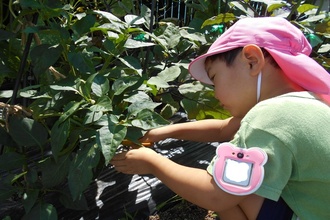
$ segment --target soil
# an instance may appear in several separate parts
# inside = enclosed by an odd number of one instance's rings
[[[155,215],[149,216],[149,220],[219,220],[219,219],[213,211],[206,210],[186,201],[183,201],[173,207],[168,209],[164,211],[161,211]]]

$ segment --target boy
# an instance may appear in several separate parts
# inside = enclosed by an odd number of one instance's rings
[[[130,174],[153,174],[176,193],[185,199],[207,209],[215,211],[219,214],[221,220],[230,219],[291,219],[297,216],[301,219],[330,219],[328,208],[330,200],[330,173],[327,166],[330,162],[330,110],[329,106],[330,76],[322,67],[309,57],[311,47],[301,31],[282,18],[266,17],[262,18],[245,18],[238,21],[213,43],[208,52],[192,61],[189,67],[191,75],[202,82],[214,85],[215,95],[222,105],[234,116],[226,120],[208,120],[167,126],[149,131],[143,139],[154,141],[169,137],[200,141],[219,141],[229,140],[235,134],[230,143],[225,143],[217,148],[217,154],[206,171],[177,164],[147,148],[132,150],[114,157],[111,162],[119,172]]]

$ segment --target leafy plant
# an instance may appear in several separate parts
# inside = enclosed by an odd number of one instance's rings
[[[8,6],[13,22],[3,22],[0,42],[2,49],[0,67],[2,87],[1,98],[6,101],[1,103],[2,115],[0,130],[1,155],[0,160],[1,181],[0,186],[0,204],[10,199],[23,203],[25,212],[24,219],[37,218],[57,219],[57,210],[46,198],[48,194],[56,195],[65,207],[73,209],[88,209],[84,191],[98,174],[102,167],[107,166],[117,149],[127,139],[138,144],[138,140],[146,130],[169,123],[168,119],[179,111],[187,111],[189,118],[228,117],[213,97],[212,90],[192,80],[188,75],[187,66],[192,54],[205,40],[202,34],[192,32],[163,21],[154,31],[150,24],[151,19],[150,10],[145,6],[141,7],[139,16],[127,13],[134,7],[122,7],[126,15],[120,18],[111,13],[101,9],[110,5],[97,5],[88,1],[36,1],[23,0],[14,3],[10,1]],[[122,1],[112,7],[123,6]],[[3,88],[9,83],[8,89]]]

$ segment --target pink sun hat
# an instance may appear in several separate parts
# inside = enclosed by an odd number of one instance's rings
[[[189,66],[189,73],[196,79],[207,84],[213,84],[209,78],[205,69],[205,59],[212,55],[225,52],[239,47],[243,47],[249,44],[254,44],[267,50],[272,56],[281,68],[288,78],[306,90],[319,94],[323,94],[322,97],[330,102],[330,75],[326,70],[313,59],[309,57],[312,50],[311,46],[301,31],[285,19],[278,17],[260,17],[256,18],[244,18],[239,20],[219,37],[210,47],[206,54],[201,55],[192,61]]]

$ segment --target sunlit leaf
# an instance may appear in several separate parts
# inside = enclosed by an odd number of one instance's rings
[[[300,5],[297,9],[297,10],[300,14],[301,12],[301,14],[314,9],[318,8],[318,6],[310,4],[304,4]]]
[[[148,47],[153,46],[156,44],[148,42],[143,42],[131,39],[128,39],[125,44],[124,47],[127,48],[132,49],[137,48]]]
[[[108,126],[104,126],[98,130],[96,137],[98,146],[102,149],[102,152],[105,159],[105,165],[106,163],[107,165],[114,155],[118,147],[126,136],[127,129],[125,126],[116,124],[112,122],[110,118],[109,117]]]
[[[135,119],[131,122],[133,126],[138,127],[145,130],[149,130],[153,128],[169,124],[169,122],[155,112],[149,109],[142,109],[137,115]]]
[[[93,92],[96,96],[100,97],[106,94],[109,90],[109,82],[107,78],[101,75],[96,75],[94,78],[93,82],[91,86],[91,88]]]
[[[222,13],[218,15],[204,21],[203,25],[202,23],[202,28],[206,26],[208,26],[218,24],[226,23],[237,19],[235,15],[231,13]]]
[[[145,20],[143,17],[131,14],[127,14],[129,15],[125,15],[124,18],[125,22],[131,25],[137,25],[142,24],[146,21]]]
[[[140,77],[134,76],[130,76],[128,77],[122,77],[118,79],[114,82],[112,86],[112,90],[115,91],[115,95],[117,95],[121,94],[127,89],[135,85],[140,79]]]
[[[134,57],[130,56],[126,56],[123,58],[119,58],[119,60],[128,67],[135,70],[141,77],[142,74],[142,69],[140,61]]]

